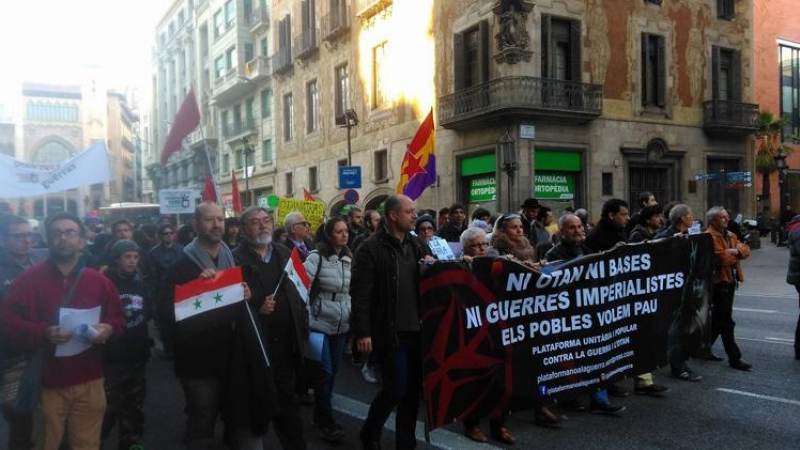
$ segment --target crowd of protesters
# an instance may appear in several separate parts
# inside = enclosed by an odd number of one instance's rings
[[[27,219],[8,215],[0,217],[0,330],[3,370],[9,369],[33,352],[41,355],[41,396],[33,409],[23,411],[3,402],[3,414],[9,425],[8,449],[97,449],[116,427],[120,450],[140,449],[145,429],[144,406],[148,363],[157,339],[167,360],[173,360],[185,399],[183,440],[188,450],[212,448],[217,417],[224,423],[224,441],[232,449],[260,450],[264,436],[272,427],[283,449],[304,449],[310,429],[334,445],[346,436],[333,411],[332,397],[341,363],[348,359],[360,367],[365,382],[380,385],[359,435],[364,449],[378,449],[386,420],[396,410],[396,448],[414,448],[422,379],[418,285],[421,265],[435,261],[435,250],[456,243],[453,257],[469,268],[475,257],[503,257],[538,270],[545,264],[659,238],[702,231],[690,207],[673,201],[662,208],[651,193],[642,193],[634,212],[624,200],[608,199],[594,224],[585,209],[555,211],[531,197],[516,212],[494,215],[483,207],[470,212],[460,203],[441,210],[417,210],[415,203],[404,195],[388,197],[381,212],[351,208],[342,216],[329,218],[315,231],[300,211],[288,213],[279,228],[270,210],[254,205],[237,217],[225,218],[223,208],[213,203],[198,204],[192,222],[179,226],[166,221],[157,226],[133,224],[125,220],[88,227],[76,216],[60,212],[44,221],[45,248],[34,248],[34,233]],[[731,229],[732,222],[726,208],[714,206],[705,213],[703,230],[714,239],[712,330],[701,357],[721,361],[710,349],[720,336],[730,367],[744,371],[751,369],[735,342],[732,313],[736,286],[745,279],[740,263],[751,251]],[[236,315],[222,325],[189,334],[175,324],[173,287],[241,265],[247,314]],[[565,420],[565,411],[588,411],[619,416],[626,408],[610,399],[630,394],[620,385],[592,392],[588,399],[576,398],[535,409],[535,425],[557,427]],[[58,327],[60,308],[88,309],[97,307],[101,312],[87,350],[70,357],[55,357],[54,349],[74,337]],[[463,418],[465,436],[480,443],[492,438],[509,446],[516,441],[503,416],[491,418],[489,437],[480,428],[481,417],[469,415]],[[689,367],[690,351],[671,333],[668,358],[673,377],[698,382],[703,378]],[[800,289],[800,215],[787,226],[791,259],[787,281]],[[298,253],[311,282],[307,301],[282,273],[294,250]],[[659,398],[668,390],[647,373],[634,376],[633,392]],[[301,413],[302,404],[313,405],[313,422],[304,424]],[[319,354],[311,355],[309,341],[318,342]]]

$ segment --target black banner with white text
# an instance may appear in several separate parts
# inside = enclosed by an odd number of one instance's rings
[[[520,410],[598,389],[622,377],[648,372],[667,363],[668,332],[672,325],[687,341],[690,333],[698,333],[696,315],[707,307],[705,282],[710,274],[713,248],[709,235],[695,235],[619,247],[607,252],[585,256],[568,262],[547,264],[539,274],[518,263],[499,258],[476,258],[471,268],[464,263],[452,262],[435,263],[424,271],[420,285],[422,326],[423,372],[429,424],[432,429],[467,416],[496,416],[510,410]]]

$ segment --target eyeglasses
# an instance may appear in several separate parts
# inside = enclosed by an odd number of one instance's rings
[[[6,237],[14,239],[29,239],[32,237],[32,233],[28,232],[29,233],[19,233],[7,234]]]
[[[293,225],[293,226],[297,226],[299,225],[305,227],[310,227],[310,223],[306,221],[307,222],[300,222]]]
[[[496,222],[496,229],[503,229],[506,221],[511,220],[517,219],[521,220],[521,216],[518,214],[503,214]]]
[[[50,230],[49,236],[53,239],[58,239],[63,236],[69,238],[75,238],[81,233],[77,230]]]

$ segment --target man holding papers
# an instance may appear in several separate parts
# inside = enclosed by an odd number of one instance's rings
[[[12,285],[0,310],[0,330],[20,351],[41,352],[43,359],[41,375],[41,399],[34,417],[33,437],[37,448],[54,450],[58,448],[66,431],[72,449],[96,449],[100,447],[100,435],[106,404],[103,382],[102,359],[102,345],[113,334],[122,332],[123,320],[119,296],[112,283],[97,271],[84,266],[81,256],[86,232],[77,216],[61,212],[47,219],[46,226],[50,255],[50,259],[23,272]],[[59,319],[67,309],[75,311],[91,310],[99,307],[99,322],[81,324],[87,333],[88,346],[78,353],[62,357],[56,356],[59,349],[73,344],[79,339],[74,330],[59,326]]]

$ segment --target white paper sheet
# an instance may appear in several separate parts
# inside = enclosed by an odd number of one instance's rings
[[[98,324],[100,319],[101,307],[99,306],[89,309],[83,309],[61,308],[59,314],[59,326],[61,333],[72,333],[71,339],[66,343],[57,345],[55,353],[55,357],[66,357],[79,354],[90,348],[92,344],[81,338],[75,333],[75,329],[81,325],[88,325],[90,326]]]

